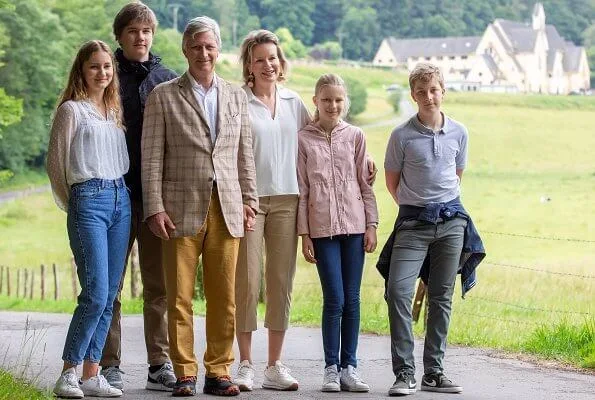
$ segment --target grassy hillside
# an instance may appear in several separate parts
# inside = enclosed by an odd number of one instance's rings
[[[592,155],[595,145],[592,124],[595,119],[595,98],[580,97],[522,96],[448,93],[444,105],[445,113],[466,124],[470,133],[469,163],[463,178],[463,200],[483,238],[488,254],[478,271],[479,284],[462,300],[457,286],[449,342],[533,353],[595,369],[595,233],[593,197],[595,193],[595,161]],[[68,284],[70,255],[65,230],[65,214],[56,209],[49,192],[0,206],[0,264],[17,267],[56,262],[64,267],[63,291],[68,298],[73,298]],[[382,167],[386,143],[396,121],[386,98],[384,87],[394,82],[404,83],[405,78],[386,71],[377,70],[312,66],[294,66],[288,86],[299,92],[309,106],[315,80],[322,72],[333,71],[345,76],[352,75],[366,83],[369,97],[368,109],[355,121],[365,127],[369,151],[381,169],[375,188],[381,219],[379,234],[380,248],[392,228],[397,209],[384,187]],[[293,323],[319,325],[322,295],[315,267],[304,262],[300,253],[292,314]],[[387,334],[388,320],[383,294],[383,282],[374,267],[379,251],[368,256],[362,291],[362,330]],[[10,300],[0,297],[0,307],[44,309],[46,304]],[[227,78],[239,75],[236,68],[224,67],[221,72]],[[128,302],[128,312],[138,312],[140,302]],[[422,323],[416,326],[417,333],[422,334]],[[59,310],[69,309],[67,301]]]

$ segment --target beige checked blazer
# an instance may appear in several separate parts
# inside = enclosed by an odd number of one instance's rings
[[[256,210],[258,206],[255,169],[253,156],[252,139],[245,92],[240,88],[217,77],[218,95],[217,138],[213,145],[204,112],[197,101],[187,72],[180,77],[157,86],[149,95],[144,113],[141,147],[142,155],[142,166],[141,173],[145,219],[165,210],[177,228],[171,237],[195,236],[205,222],[213,187],[213,180],[216,175],[218,193],[225,221],[230,234],[234,237],[244,236],[243,203]]]

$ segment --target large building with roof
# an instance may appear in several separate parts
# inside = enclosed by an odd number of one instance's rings
[[[472,37],[423,38],[413,39],[397,39],[390,37],[383,40],[373,60],[374,65],[406,68],[410,71],[418,62],[427,61],[438,65],[442,69],[448,88],[475,91],[567,94],[573,92],[586,92],[590,86],[590,72],[585,49],[561,38],[554,25],[546,25],[546,16],[542,4],[538,3],[534,6],[531,24],[501,19],[497,19],[487,27],[482,36]]]

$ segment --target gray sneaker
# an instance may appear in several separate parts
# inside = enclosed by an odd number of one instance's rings
[[[81,399],[85,396],[83,392],[79,386],[79,382],[74,368],[70,368],[62,372],[56,383],[54,387],[53,392],[57,397],[62,398],[77,399]]]
[[[105,378],[110,385],[111,386],[121,390],[123,390],[123,384],[122,375],[124,372],[117,366],[111,366],[109,367],[104,367],[101,369],[101,373]]]
[[[146,388],[147,390],[164,391],[173,391],[174,386],[176,382],[176,377],[173,371],[173,365],[169,362],[165,362],[161,367],[161,368],[153,373],[149,369],[147,379]]]
[[[388,392],[389,396],[401,396],[413,394],[416,392],[416,381],[413,373],[406,371],[399,371],[396,375],[396,379],[394,383]]]
[[[446,377],[443,373],[436,373],[434,374],[425,374],[422,379],[421,386],[421,390],[426,391],[436,392],[443,393],[460,393],[464,390],[461,386],[455,383],[450,379]]]

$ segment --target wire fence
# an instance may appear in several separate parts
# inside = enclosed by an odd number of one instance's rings
[[[0,266],[0,294],[5,295],[33,299],[34,295],[42,300],[51,299],[58,300],[64,290],[60,287],[59,268],[55,264],[50,267],[41,264],[38,275],[34,269],[12,269],[12,278],[10,268],[6,266]],[[467,296],[467,302],[479,302],[497,305],[505,309],[512,309],[529,313],[537,313],[594,317],[594,313],[590,311],[567,310],[559,308],[548,308],[543,306],[530,304],[519,304],[506,300],[479,295],[476,289]],[[556,271],[537,266],[523,265],[486,260],[482,263],[496,267],[527,271],[534,273],[547,274],[563,278],[595,280],[595,275]],[[550,237],[491,231],[483,231],[482,233],[512,237],[519,237],[537,240],[561,241],[588,244],[594,244],[595,240],[591,240],[560,237]],[[462,310],[457,313],[502,322],[529,325],[539,325],[535,322],[504,318],[497,316]],[[79,289],[76,273],[76,266],[73,262],[69,268],[71,272],[69,282],[72,289],[66,290],[72,294],[71,298],[76,299]],[[384,293],[385,288],[384,281],[379,279],[377,283],[364,282],[361,286],[363,291],[374,290]],[[294,283],[294,287],[303,288],[310,286],[320,290],[320,281],[298,281]],[[131,297],[138,297],[140,289],[138,282],[131,283]],[[131,259],[131,271],[137,270],[133,265],[138,263],[137,249],[135,247]],[[423,294],[419,302],[417,297],[414,306],[420,308],[423,302]],[[49,274],[49,279],[45,277]]]

